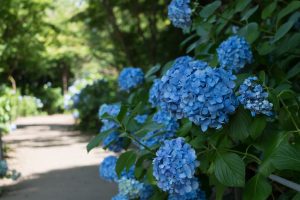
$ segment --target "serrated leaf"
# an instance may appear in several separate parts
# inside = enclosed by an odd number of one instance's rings
[[[260,135],[263,131],[266,126],[266,119],[264,117],[258,116],[256,117],[255,117],[250,127],[251,131],[250,134],[253,139],[255,139],[260,136]]]
[[[219,153],[215,161],[215,175],[216,177],[223,185],[233,187],[243,187],[245,183],[245,165],[241,158],[237,155],[233,153],[225,153],[221,154]]]
[[[122,121],[126,115],[127,113],[127,108],[128,110],[127,106],[126,106],[122,104],[121,107],[120,111],[117,117],[118,121],[121,122],[122,122]]]
[[[257,175],[253,177],[246,183],[244,192],[243,197],[244,200],[253,200],[254,194],[255,196],[255,200],[266,200],[271,193],[272,191],[272,187],[268,181],[267,180],[267,179],[258,174]]]
[[[152,165],[147,169],[147,173],[146,176],[149,183],[154,185],[156,183],[155,178],[153,175],[153,165]]]
[[[286,170],[290,169],[291,170],[300,171],[300,150],[294,147],[287,143],[280,145],[275,151],[273,156],[272,157],[272,162],[274,165],[274,167],[280,170]]]
[[[263,10],[261,15],[262,19],[266,19],[266,18],[270,17],[275,10],[277,6],[277,2],[276,1],[270,4]]]
[[[261,43],[258,47],[257,49],[259,54],[262,55],[266,55],[270,53],[274,50],[275,50],[276,46],[272,44],[268,41]]]
[[[221,5],[221,1],[214,1],[214,2],[207,5],[203,8],[202,9],[199,14],[201,17],[206,18],[210,17]]]
[[[229,131],[230,137],[234,139],[233,140],[237,141],[238,140],[243,140],[247,138],[250,135],[251,131],[250,127],[252,123],[252,119],[248,112],[245,110],[241,108],[239,108],[236,112],[236,114],[232,116],[231,120],[230,118]]]
[[[250,17],[256,12],[259,7],[259,5],[256,6],[248,10],[247,11],[243,16],[241,19],[241,21],[245,21],[243,20],[247,21],[249,17]]]
[[[126,167],[127,171],[133,164],[135,162],[136,156],[135,152],[132,150],[126,152],[122,154],[121,154],[117,161],[115,171],[116,169],[117,176],[118,174],[119,178],[122,172]]]

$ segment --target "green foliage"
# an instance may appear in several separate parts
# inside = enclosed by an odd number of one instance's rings
[[[115,83],[109,80],[97,80],[90,84],[86,86],[86,87],[82,89],[78,95],[78,101],[74,102],[74,107],[79,113],[79,127],[81,130],[88,131],[97,132],[100,128],[100,124],[98,116],[98,112],[100,105],[104,103],[109,101],[113,101],[116,95],[115,90],[116,90]]]
[[[197,157],[201,164],[197,170],[196,176],[204,183],[209,183],[211,188],[206,188],[207,195],[211,194],[218,199],[222,199],[225,193],[231,193],[230,187],[243,189],[242,194],[236,199],[254,199],[268,199],[270,195],[293,198],[296,194],[288,185],[280,186],[276,183],[271,184],[269,177],[272,173],[292,181],[299,182],[300,146],[300,99],[299,40],[299,1],[260,1],[258,5],[256,1],[246,0],[248,1],[216,1],[208,3],[200,1],[192,1],[193,21],[191,28],[187,33],[187,39],[180,45],[186,49],[186,53],[209,63],[215,67],[219,65],[216,49],[224,40],[233,35],[239,35],[245,37],[250,44],[254,59],[253,63],[246,66],[237,76],[235,93],[237,93],[239,85],[249,76],[258,76],[263,87],[269,93],[269,99],[273,104],[273,116],[269,117],[262,115],[252,116],[241,104],[230,118],[228,124],[217,130],[213,129],[203,132],[187,119],[180,120],[180,128],[176,135],[182,137],[196,150]],[[147,180],[154,185],[156,185],[152,172],[152,162],[156,152],[160,145],[149,147],[141,145],[135,136],[143,136],[149,131],[158,130],[158,125],[148,120],[143,126],[131,123],[134,115],[146,113],[150,116],[158,110],[152,108],[147,101],[150,83],[154,78],[162,76],[171,65],[172,61],[161,68],[155,66],[146,73],[146,80],[144,85],[123,96],[121,112],[116,118],[104,116],[108,119],[114,120],[119,126],[115,129],[121,133],[121,137],[131,139],[133,144],[138,144],[143,146],[143,152],[132,146],[120,156],[117,166],[119,173],[135,163],[136,168],[135,173],[137,179],[141,181]],[[122,11],[127,9],[121,6],[126,4],[112,4],[116,15],[122,15]],[[108,15],[102,11],[98,18],[92,18],[89,25],[93,26]],[[88,145],[88,150],[95,148],[101,141],[100,135]],[[167,199],[167,195],[158,189],[152,198]],[[91,2],[87,11],[99,11],[100,7]],[[103,0],[99,6],[107,6]],[[145,151],[149,153],[149,157],[145,156]],[[145,62],[146,65],[152,62]],[[169,50],[166,45],[165,50]],[[137,56],[137,61],[141,58]],[[120,60],[125,58],[120,56]]]

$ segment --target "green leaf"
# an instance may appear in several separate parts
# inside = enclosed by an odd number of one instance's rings
[[[289,170],[287,169],[293,170],[300,171],[300,149],[296,149],[296,147],[294,147],[287,143],[284,143],[277,148],[273,156],[272,157],[272,162],[274,165],[274,167],[280,170]]]
[[[192,127],[192,122],[188,121],[189,122],[184,123],[182,127],[178,130],[177,135],[182,137],[188,134]]]
[[[153,175],[153,165],[152,165],[147,169],[147,172],[146,176],[149,183],[154,185],[156,183],[155,179]]]
[[[120,111],[117,117],[118,121],[121,122],[122,122],[122,121],[126,115],[127,113],[127,108],[128,110],[127,106],[126,106],[122,104],[121,107]]]
[[[266,125],[266,120],[265,118],[261,116],[256,116],[258,117],[255,117],[250,127],[251,127],[251,131],[250,134],[253,139],[255,139],[260,136],[264,129],[265,129]]]
[[[189,143],[193,148],[198,149],[202,148],[204,147],[204,143],[205,139],[204,135],[200,134],[202,135],[198,135],[196,138],[189,142]]]
[[[103,139],[109,135],[114,129],[109,129],[111,130],[104,131],[100,133],[96,136],[91,139],[87,146],[87,151],[89,152],[94,148],[99,146]]]
[[[126,168],[128,172],[128,169],[132,166],[136,159],[136,155],[134,151],[132,150],[131,150],[126,152],[122,154],[121,154],[117,161],[116,165],[116,169],[115,169],[118,176],[120,177],[121,174],[124,169]]]
[[[251,1],[252,0],[244,0],[240,1],[236,1],[237,3],[235,8],[235,12],[240,12],[244,10],[248,5]]]
[[[282,38],[293,26],[294,23],[290,21],[287,22],[279,27],[280,28],[276,31],[273,42],[275,42]]]
[[[262,19],[266,19],[266,18],[270,17],[275,10],[277,6],[277,2],[276,1],[270,4],[266,7],[265,8],[262,12],[261,17]]]
[[[223,195],[226,189],[226,186],[222,185],[217,179],[213,173],[211,176],[210,174],[209,181],[210,181],[210,185],[214,185],[216,190],[216,200],[221,200],[223,199]]]
[[[201,17],[206,18],[210,17],[221,5],[221,1],[214,1],[214,2],[207,5],[203,8],[202,9],[199,14]]]
[[[260,35],[259,28],[258,24],[254,22],[253,22],[251,23],[250,23],[246,25],[239,30],[238,34],[245,37],[250,44],[254,42],[259,36]]]
[[[300,1],[293,1],[291,2],[283,9],[279,12],[277,19],[277,25],[278,23],[282,18],[291,13],[295,11],[300,8]]]
[[[298,63],[288,71],[286,78],[288,79],[292,78],[300,73],[300,62]]]
[[[267,180],[267,179],[258,174],[253,177],[246,183],[244,192],[243,197],[244,200],[253,200],[254,194],[255,196],[255,200],[266,200],[271,193],[272,191],[272,187],[268,181]]]
[[[238,140],[242,140],[242,141],[248,137],[250,135],[251,131],[250,127],[252,123],[252,119],[250,115],[247,111],[242,108],[239,108],[236,112],[236,114],[232,116],[232,119],[230,119],[229,129],[229,133],[231,138],[236,141]]]
[[[217,158],[215,161],[215,175],[220,182],[221,183],[227,186],[234,187],[243,187],[245,183],[245,165],[241,158],[237,155],[233,153],[224,153],[222,154],[218,154]]]
[[[150,77],[156,73],[156,72],[160,70],[161,66],[158,64],[154,66],[149,69],[145,75],[145,77],[146,79]]]
[[[241,21],[245,21],[243,20],[247,21],[249,17],[250,17],[256,12],[259,7],[259,5],[256,6],[248,10],[247,11],[243,16],[241,19]]]
[[[261,43],[258,47],[257,49],[259,54],[262,55],[266,55],[270,53],[274,50],[275,50],[276,46],[272,44],[268,41]]]

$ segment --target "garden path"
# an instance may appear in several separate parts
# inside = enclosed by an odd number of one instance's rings
[[[71,115],[53,115],[51,116],[42,116],[22,118],[16,121],[18,129],[3,139],[11,149],[9,156],[8,162],[11,167],[22,173],[22,177],[16,182],[10,181],[0,182],[0,184],[5,185],[4,190],[4,195],[0,197],[1,200],[109,200],[117,191],[116,186],[103,181],[98,177],[98,163],[109,154],[100,148],[88,154],[87,153],[85,147],[90,137],[73,130],[73,126],[74,122]]]

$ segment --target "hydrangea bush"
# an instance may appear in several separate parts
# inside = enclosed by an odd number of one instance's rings
[[[103,126],[99,134],[91,140],[87,147],[88,151],[99,146],[109,149],[123,140],[122,147],[114,157],[106,158],[100,166],[100,176],[106,180],[117,182],[120,191],[113,199],[167,200],[240,199],[250,200],[279,199],[299,199],[300,161],[300,68],[299,57],[300,35],[295,24],[299,21],[299,1],[276,2],[262,1],[258,4],[253,1],[231,1],[226,3],[219,1],[214,2],[187,0],[172,0],[167,10],[170,21],[176,28],[181,28],[188,37],[181,45],[186,48],[186,55],[180,56],[162,67],[157,65],[145,72],[137,68],[125,68],[119,75],[119,90],[125,90],[127,97],[118,102],[119,107],[115,111],[106,104],[101,107],[99,113]],[[124,177],[125,172],[132,170],[132,177]],[[112,142],[103,142],[111,137],[115,137]]]

